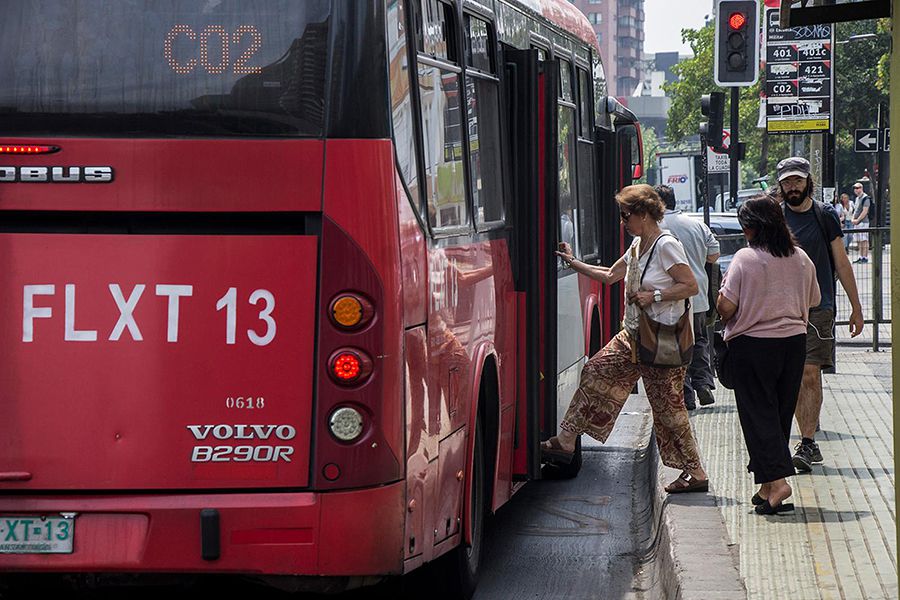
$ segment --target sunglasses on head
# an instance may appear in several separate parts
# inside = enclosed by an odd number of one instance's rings
[[[627,221],[630,217],[633,214],[629,212],[624,210],[620,210],[620,217],[622,221]]]

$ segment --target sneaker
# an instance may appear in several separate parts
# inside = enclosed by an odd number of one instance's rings
[[[716,402],[710,389],[706,387],[700,387],[696,392],[700,405],[705,406],[712,404]]]
[[[805,472],[811,472],[813,462],[822,462],[823,459],[817,444],[814,442],[810,444],[803,444],[801,440],[795,447],[795,453],[792,459],[793,465],[798,471]]]
[[[868,263],[868,258],[866,257],[860,257],[853,261],[856,264],[863,264]]]
[[[807,446],[810,448],[810,458],[813,463],[823,463],[823,457],[820,450],[818,444],[815,442],[813,442]]]

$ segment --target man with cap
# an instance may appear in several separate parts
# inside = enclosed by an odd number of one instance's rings
[[[683,394],[686,408],[693,411],[696,407],[696,397],[702,405],[714,404],[714,397],[711,390],[715,388],[710,356],[710,348],[706,315],[710,307],[708,293],[709,279],[706,269],[706,263],[715,263],[720,254],[720,245],[709,227],[702,221],[687,216],[676,208],[676,199],[673,188],[666,185],[657,185],[654,189],[663,201],[666,208],[660,228],[669,231],[682,243],[691,269],[698,284],[699,292],[691,300],[695,341],[692,361],[685,374]]]
[[[862,182],[858,181],[853,184],[853,191],[855,195],[855,203],[851,221],[853,228],[860,228],[864,229],[870,227],[871,200],[869,196],[864,193]],[[868,263],[868,233],[859,234],[858,241],[860,257],[854,262],[859,263]]]
[[[779,197],[783,202],[786,222],[802,248],[814,263],[822,299],[819,306],[810,309],[807,333],[806,359],[801,387],[795,412],[802,440],[795,448],[793,464],[799,471],[811,472],[812,464],[824,460],[814,438],[822,406],[822,390],[821,371],[833,367],[835,299],[836,289],[834,278],[835,272],[851,303],[850,332],[854,338],[862,331],[863,317],[855,279],[843,242],[839,219],[831,206],[813,200],[813,186],[809,162],[800,156],[783,159],[777,166]]]

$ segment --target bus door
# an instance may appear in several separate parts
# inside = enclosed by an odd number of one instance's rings
[[[511,210],[514,226],[512,243],[516,285],[520,303],[518,322],[519,339],[517,361],[518,370],[515,445],[513,472],[517,480],[539,478],[541,471],[539,442],[556,432],[556,298],[557,276],[555,250],[558,237],[558,221],[546,215],[558,215],[557,172],[557,123],[556,118],[557,62],[540,60],[536,49],[518,50],[505,48],[506,98],[511,170],[513,174]]]

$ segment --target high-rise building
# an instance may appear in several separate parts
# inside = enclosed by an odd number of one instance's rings
[[[587,16],[597,36],[610,93],[616,96],[631,96],[642,80],[641,61],[643,51],[645,14],[644,9],[644,0],[569,0]]]

